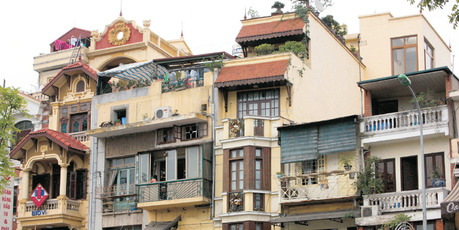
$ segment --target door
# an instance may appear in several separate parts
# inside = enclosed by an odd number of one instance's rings
[[[413,156],[409,157],[401,158],[401,165],[402,189],[403,191],[414,190],[418,190],[418,171],[417,160],[417,156]]]

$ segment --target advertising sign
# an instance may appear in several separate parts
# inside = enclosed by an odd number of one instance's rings
[[[49,195],[45,189],[43,188],[41,184],[38,184],[30,196],[30,198],[34,203],[37,207],[37,209],[45,202]]]
[[[14,181],[13,177],[7,177],[7,186],[3,189],[0,201],[0,229],[3,230],[12,230],[13,218],[13,210],[14,188]]]

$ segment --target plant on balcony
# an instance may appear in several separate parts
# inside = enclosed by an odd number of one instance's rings
[[[268,44],[264,43],[264,44],[259,45],[254,48],[254,50],[257,55],[257,56],[261,56],[271,54],[274,52],[274,45],[270,44]]]
[[[365,166],[359,174],[355,183],[358,192],[363,195],[367,195],[379,193],[383,192],[383,187],[384,185],[382,180],[381,173],[376,167],[381,160],[379,157],[372,156],[365,160]]]
[[[408,223],[412,217],[402,213],[399,214],[395,215],[393,219],[390,221],[384,224],[383,227],[386,227],[390,229],[395,229],[399,224],[404,223]]]
[[[354,156],[352,155],[341,155],[339,160],[339,164],[347,171],[350,171],[352,167],[352,163],[354,160]]]
[[[271,8],[274,9],[274,8],[276,9],[276,13],[282,13],[281,9],[285,7],[285,4],[281,3],[283,2],[276,1]]]
[[[304,58],[306,54],[306,50],[305,46],[302,42],[296,41],[288,41],[283,45],[279,46],[279,52],[292,52],[300,58]]]
[[[444,104],[445,103],[441,100],[434,97],[435,92],[431,89],[427,89],[425,92],[421,92],[416,96],[419,104],[420,109],[421,108],[434,107]],[[411,105],[412,103],[413,108],[416,108],[415,101],[413,97],[410,101]]]
[[[116,119],[114,122],[116,126],[121,125],[121,120],[120,119]]]

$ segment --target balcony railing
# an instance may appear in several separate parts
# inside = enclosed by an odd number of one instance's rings
[[[154,183],[150,184],[145,184],[139,185],[139,203],[149,202],[153,202],[165,200],[172,200],[189,198],[198,197],[202,197],[211,198],[211,182],[204,179],[198,178],[196,179],[189,179],[173,181],[161,182]]]
[[[222,139],[229,139],[236,138],[244,136],[253,137],[272,137],[277,136],[277,127],[280,123],[276,122],[280,118],[276,117],[271,117],[251,116],[247,116],[243,118],[229,119],[224,119],[223,122]]]
[[[80,201],[64,199],[49,199],[43,203],[39,208],[31,201],[26,202],[23,207],[20,217],[34,216],[33,212],[38,211],[45,211],[45,213],[39,215],[43,215],[66,214],[70,214],[74,216],[79,216],[80,208],[81,204]]]
[[[165,82],[162,83],[162,93],[174,91],[178,91],[191,88],[195,88],[200,87],[204,85],[204,67],[200,66],[190,67],[191,68],[182,69],[170,70],[171,73],[168,76],[169,78],[167,83]]]
[[[361,124],[361,132],[372,134],[388,132],[412,128],[417,128],[419,125],[421,120],[416,109],[411,111],[401,112],[384,114],[375,116],[365,117],[363,122]],[[428,126],[437,124],[448,121],[447,105],[443,106],[432,107],[421,109],[421,114],[423,125]]]
[[[134,199],[131,200],[119,201],[108,200],[103,202],[103,213],[107,213],[126,212],[131,212],[137,210],[137,201]]]
[[[353,185],[357,176],[356,176],[355,172],[351,172],[340,170],[330,172],[312,173],[303,175],[287,176],[280,178],[280,202],[301,201],[331,199],[354,196],[356,192],[355,186]]]
[[[69,133],[70,137],[71,136],[80,142],[84,142],[89,141],[89,139],[84,130],[83,132],[81,132]]]
[[[375,205],[379,206],[382,213],[387,212],[396,212],[403,211],[418,210],[422,209],[422,190],[415,190],[413,191],[407,191],[391,193],[384,193],[380,194],[368,195],[364,196],[364,206]],[[444,188],[432,188],[426,190],[426,208],[440,208],[440,204],[449,192]]]
[[[97,196],[98,194],[101,198],[108,197],[121,196],[136,195],[137,193],[137,189],[136,185],[133,184],[129,185],[125,184],[127,185],[116,185],[100,188],[97,189]]]

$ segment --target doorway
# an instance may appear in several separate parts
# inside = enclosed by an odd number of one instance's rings
[[[409,156],[411,157],[407,157],[401,158],[401,172],[402,191],[414,190],[418,190],[418,171],[417,156]]]

